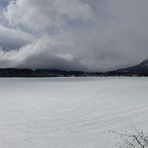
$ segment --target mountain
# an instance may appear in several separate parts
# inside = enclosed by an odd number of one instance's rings
[[[145,60],[141,63],[135,66],[130,67],[121,69],[114,71],[107,72],[107,74],[114,75],[126,75],[124,76],[129,75],[133,76],[131,75],[143,76],[148,76],[148,59]]]

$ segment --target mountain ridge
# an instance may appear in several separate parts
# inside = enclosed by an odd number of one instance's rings
[[[129,67],[120,69],[118,70],[115,71],[117,72],[122,72],[129,73],[138,74],[142,73],[140,74],[144,73],[148,73],[148,59],[147,59],[142,62],[134,66]]]

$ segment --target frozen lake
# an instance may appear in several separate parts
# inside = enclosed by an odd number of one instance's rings
[[[0,79],[0,148],[110,148],[118,146],[118,141],[110,131],[117,130],[128,130],[134,125],[141,130],[148,130],[148,78],[113,78],[55,78],[19,79]]]

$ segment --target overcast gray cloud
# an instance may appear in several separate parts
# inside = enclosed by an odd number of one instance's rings
[[[23,46],[28,44],[29,43],[33,40],[33,36],[29,34],[22,31],[17,30],[13,29],[10,29],[3,26],[0,26],[0,43],[1,49],[2,47],[4,51],[5,50],[17,49]]]
[[[147,8],[148,4],[147,0],[92,0],[19,0],[11,1],[2,11],[0,19],[0,44],[1,48],[0,55],[0,67],[46,68],[54,68],[76,70],[87,70],[96,71],[109,70],[132,65],[136,64],[147,58],[148,58],[148,28],[147,30],[148,22],[148,10]],[[10,49],[9,51],[5,51],[5,49]]]

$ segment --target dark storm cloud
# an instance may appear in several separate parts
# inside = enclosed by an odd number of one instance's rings
[[[0,0],[0,9],[1,9],[5,8],[8,4],[10,0]]]
[[[7,26],[7,31],[0,34],[0,44],[1,48],[0,57],[0,67],[19,67],[42,68],[78,69],[95,71],[115,69],[136,64],[147,58],[148,58],[148,28],[147,30],[148,22],[148,10],[147,8],[148,4],[147,0],[93,0],[44,0],[19,0],[15,1],[11,1],[0,17],[2,22]],[[6,47],[11,49],[11,51],[3,51]],[[3,29],[0,30],[2,32]]]

